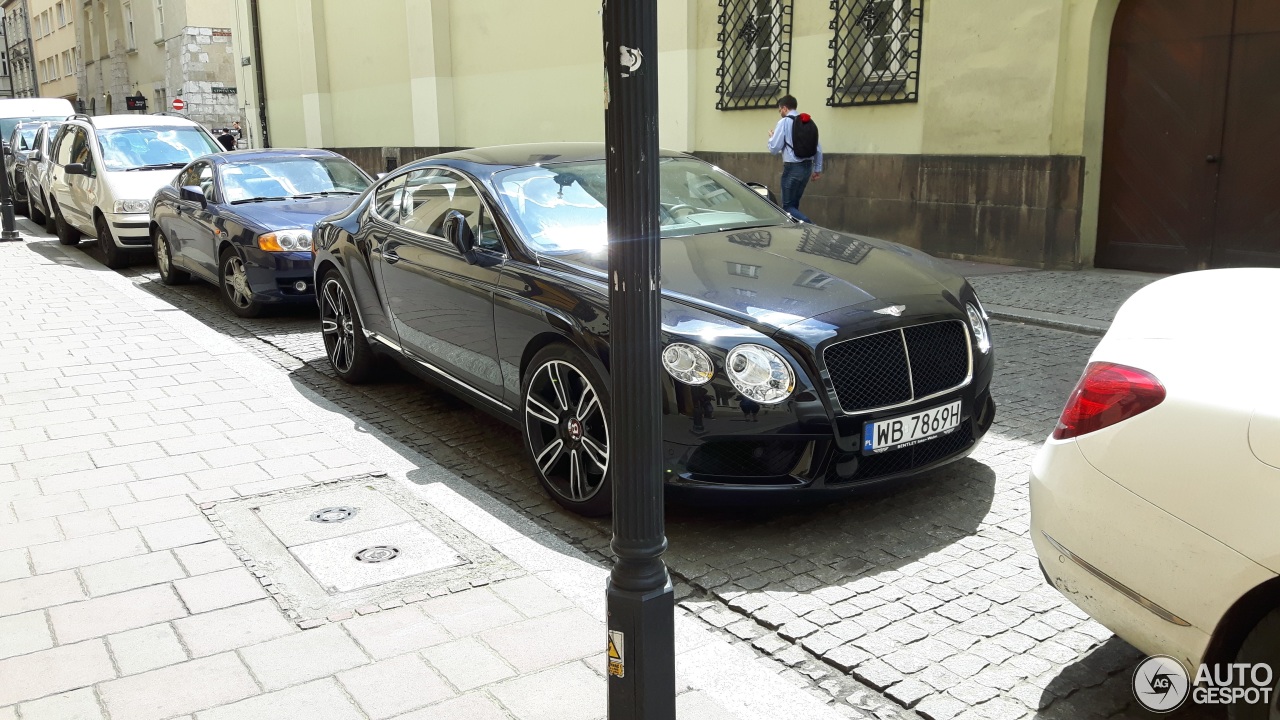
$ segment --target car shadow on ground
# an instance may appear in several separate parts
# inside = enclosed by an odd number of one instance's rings
[[[1154,720],[1159,717],[1174,720],[1226,720],[1227,714],[1224,706],[1198,706],[1188,701],[1173,711],[1156,713],[1141,706],[1134,694],[1134,670],[1145,655],[1117,637],[1113,637],[1063,669],[1041,694],[1040,703],[1045,709],[1035,715],[1038,720],[1062,720],[1097,717],[1101,711],[1104,717],[1129,720]]]

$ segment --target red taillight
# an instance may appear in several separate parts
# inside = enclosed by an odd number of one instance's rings
[[[1155,407],[1165,399],[1167,393],[1159,380],[1149,373],[1132,367],[1104,362],[1095,362],[1088,365],[1069,398],[1053,433],[1055,439],[1068,439],[1105,428]]]

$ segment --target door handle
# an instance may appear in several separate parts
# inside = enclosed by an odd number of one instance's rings
[[[385,261],[389,264],[394,264],[400,260],[400,258],[394,249],[390,249],[383,252],[383,256]]]

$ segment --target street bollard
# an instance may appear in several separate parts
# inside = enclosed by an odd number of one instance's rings
[[[4,168],[0,168],[0,241],[22,241],[21,235],[16,231],[16,221],[12,197],[12,189],[9,182],[7,166],[7,156],[12,150],[5,146]]]

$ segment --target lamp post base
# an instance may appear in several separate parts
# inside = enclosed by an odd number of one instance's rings
[[[609,719],[614,720],[675,720],[674,639],[674,589],[669,580],[663,588],[646,593],[622,590],[609,583],[607,590],[607,599],[609,611],[608,626],[610,633]],[[620,633],[621,676],[615,675],[613,657],[615,633]]]
[[[22,239],[20,233],[16,231],[5,230],[0,232],[0,242],[9,241],[21,241]]]

